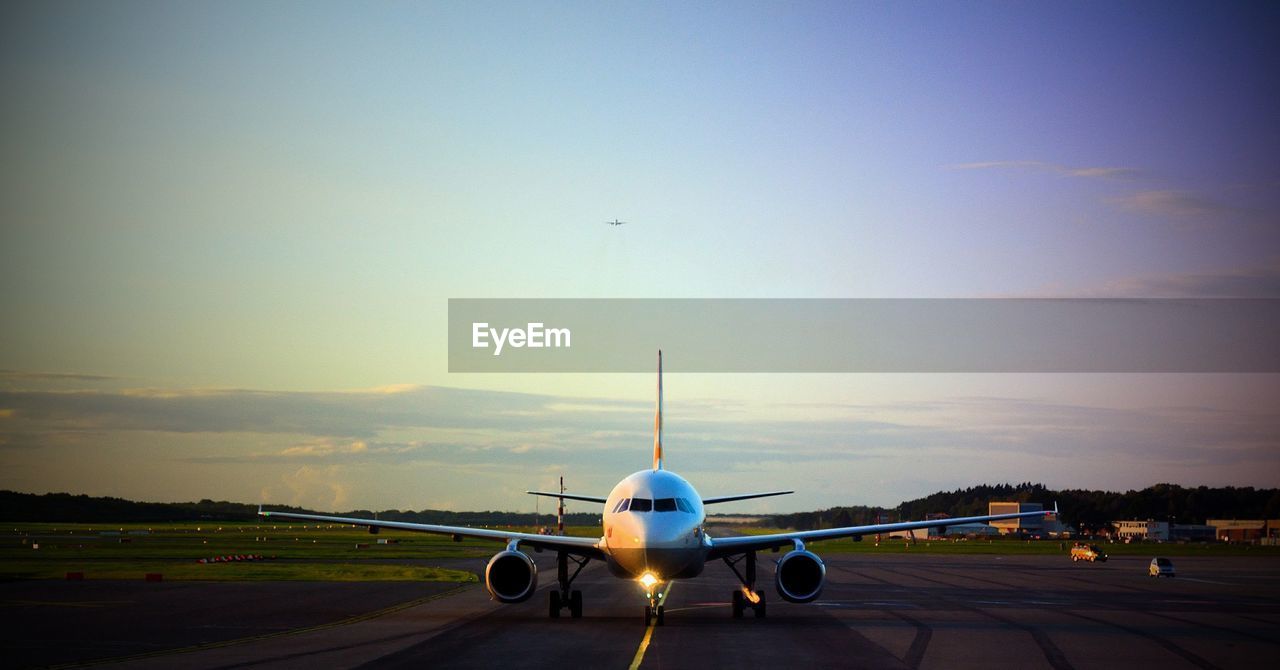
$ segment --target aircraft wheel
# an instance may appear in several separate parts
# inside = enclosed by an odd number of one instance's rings
[[[582,592],[579,590],[574,590],[571,594],[569,605],[572,618],[581,618],[583,609],[583,603]]]
[[[552,618],[560,618],[561,602],[560,594],[558,591],[552,590],[549,597],[549,616]]]
[[[754,612],[755,618],[766,618],[766,608],[765,595],[761,593],[756,595],[760,598],[759,602],[754,605]]]
[[[644,621],[646,628],[651,624],[653,617],[653,608],[650,606],[645,606],[645,612]]]
[[[742,618],[745,598],[743,593],[738,590],[732,591],[732,614],[733,618],[738,619]]]
[[[657,608],[656,621],[656,625],[660,626],[664,626],[665,612],[665,606],[659,605]]]

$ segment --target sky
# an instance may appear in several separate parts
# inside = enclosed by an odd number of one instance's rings
[[[650,460],[654,378],[646,374],[449,374],[445,340],[448,298],[1280,297],[1280,78],[1280,9],[1270,3],[655,2],[651,3],[4,2],[0,17],[0,431],[0,488],[172,501],[206,498],[348,508],[534,509],[525,489],[550,487],[562,472],[570,490],[599,495]],[[795,487],[797,495],[725,506],[725,511],[792,511],[846,504],[890,505],[939,490],[1006,481],[1121,490],[1154,484],[1280,486],[1280,380],[1274,375],[680,374],[679,351],[666,351],[667,462],[706,495]]]

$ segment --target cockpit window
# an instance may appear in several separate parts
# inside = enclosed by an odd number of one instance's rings
[[[686,499],[681,497],[675,499],[679,511],[691,513],[693,512],[692,508],[690,504]]]
[[[670,512],[677,511],[677,504],[675,498],[660,498],[655,500],[655,504],[654,508],[656,512]]]
[[[652,510],[653,502],[651,499],[641,498],[632,498],[630,506],[630,511],[637,512],[648,512]]]
[[[613,513],[618,513],[627,510],[630,499],[624,498],[618,502],[614,509],[613,508]]]

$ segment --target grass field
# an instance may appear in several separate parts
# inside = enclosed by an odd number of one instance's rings
[[[495,551],[499,543],[474,541],[454,542],[448,537],[385,530],[375,536],[362,529],[334,525],[250,522],[201,524],[6,524],[0,528],[0,579],[63,579],[68,572],[83,572],[86,579],[140,579],[147,573],[162,573],[165,579],[218,580],[365,580],[476,581],[474,573],[423,566],[417,559],[485,558]],[[237,555],[263,556],[263,560],[202,563],[198,561]]]
[[[809,549],[820,554],[878,554],[901,553],[1030,555],[1060,555],[1068,557],[1073,540],[1041,540],[1029,541],[1010,539],[925,539],[921,531],[918,541],[912,543],[902,539],[884,539],[877,543],[874,536],[867,536],[858,541],[848,539],[805,542]],[[1143,542],[1128,544],[1091,541],[1102,549],[1104,553],[1114,556],[1269,556],[1280,557],[1280,547],[1216,543],[1155,543]],[[783,528],[720,528],[718,533],[711,533],[713,537],[737,534],[762,534],[784,532]]]
[[[501,548],[501,543],[476,540],[453,541],[449,537],[385,530],[375,536],[362,529],[328,524],[310,524],[273,521],[205,524],[6,524],[0,528],[0,579],[64,579],[67,573],[80,572],[87,579],[142,579],[146,573],[159,573],[166,580],[476,581],[476,575],[467,571],[434,567],[424,564],[437,559],[486,558]],[[907,553],[1027,555],[1067,555],[1072,542],[1000,540],[920,540],[912,544],[900,539],[877,541],[871,536],[860,542],[837,540],[807,543],[819,554],[884,554]],[[1099,543],[1104,552],[1113,556],[1280,556],[1280,548],[1242,545],[1159,543],[1119,544]],[[776,529],[714,528],[712,536],[780,532]],[[198,560],[232,555],[261,555],[264,560],[204,563]],[[598,536],[598,527],[572,527],[570,535]]]

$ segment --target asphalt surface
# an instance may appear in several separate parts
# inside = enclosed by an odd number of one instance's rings
[[[542,554],[539,592],[527,603],[503,606],[489,601],[482,586],[441,584],[46,582],[0,583],[7,667],[95,662],[105,667],[158,668],[432,667],[437,668],[631,668],[694,668],[747,666],[882,668],[1133,668],[1234,668],[1272,665],[1280,652],[1280,562],[1272,558],[1177,558],[1178,578],[1147,578],[1146,559],[1115,558],[1104,564],[1074,564],[1065,557],[1021,557],[912,555],[827,557],[828,582],[820,600],[807,606],[782,602],[772,588],[771,554],[763,554],[759,589],[767,596],[768,618],[731,619],[728,602],[737,581],[723,564],[711,564],[700,578],[675,583],[669,593],[665,626],[643,626],[644,599],[638,585],[613,578],[601,564],[591,564],[574,585],[585,593],[584,618],[549,619],[546,606],[554,565]],[[475,569],[483,561],[448,565]]]

